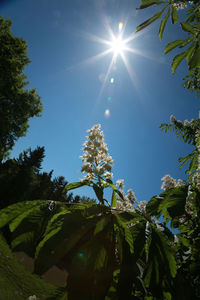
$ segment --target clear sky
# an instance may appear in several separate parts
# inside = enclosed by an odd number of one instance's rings
[[[164,56],[164,47],[168,42],[186,37],[179,28],[168,24],[161,43],[157,35],[159,25],[158,21],[134,37],[128,45],[134,52],[123,51],[124,57],[128,63],[127,67],[119,54],[107,77],[106,75],[113,56],[112,51],[99,59],[91,58],[109,49],[109,45],[99,42],[98,38],[105,40],[111,40],[109,28],[117,35],[119,31],[118,23],[123,22],[123,35],[125,39],[135,32],[137,26],[151,16],[160,7],[155,7],[141,11],[136,10],[140,3],[138,0],[14,0],[0,1],[0,14],[5,18],[10,18],[13,23],[12,30],[14,34],[26,40],[28,45],[28,55],[32,62],[26,67],[25,72],[30,82],[29,88],[36,88],[42,98],[44,110],[41,118],[34,118],[30,120],[30,126],[27,136],[19,139],[14,148],[11,155],[16,157],[21,152],[29,147],[33,149],[37,146],[45,146],[46,156],[43,165],[43,171],[54,170],[54,176],[64,176],[68,182],[79,181],[83,176],[80,172],[82,163],[79,157],[82,153],[81,148],[86,136],[86,130],[100,122],[109,151],[114,161],[114,181],[123,178],[125,182],[125,190],[132,188],[138,200],[149,200],[151,196],[160,193],[161,179],[166,173],[177,179],[185,179],[184,171],[180,170],[178,164],[178,158],[191,152],[193,148],[178,140],[173,133],[162,133],[159,127],[161,123],[168,122],[171,114],[182,121],[186,119],[198,118],[199,100],[193,95],[181,87],[182,79],[187,73],[187,67],[185,62],[180,65],[175,75],[171,74],[170,63],[176,51],[171,54]],[[93,192],[88,188],[82,188],[76,192],[93,197]]]

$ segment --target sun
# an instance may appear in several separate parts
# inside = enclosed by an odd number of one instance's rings
[[[121,37],[113,37],[113,39],[110,43],[111,49],[114,53],[115,56],[119,55],[117,54],[122,54],[124,49],[125,49],[125,43],[122,39]]]
[[[147,58],[152,58],[146,54],[136,49],[131,44],[137,37],[141,35],[141,33],[137,34],[133,31],[128,37],[124,38],[125,29],[125,25],[122,21],[118,23],[118,32],[112,30],[109,24],[109,22],[105,22],[106,27],[108,35],[111,38],[107,40],[105,39],[89,33],[88,32],[84,33],[84,36],[95,42],[101,43],[108,47],[108,48],[98,54],[87,59],[79,64],[77,65],[88,64],[93,63],[107,55],[112,53],[112,57],[105,74],[101,89],[98,98],[99,100],[111,73],[116,67],[118,57],[121,58],[126,68],[132,82],[135,86],[136,79],[136,75],[130,64],[126,55],[126,52],[130,52],[134,54],[143,56]]]

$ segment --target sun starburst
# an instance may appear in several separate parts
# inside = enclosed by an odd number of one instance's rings
[[[128,37],[124,38],[125,29],[126,25],[122,22],[118,22],[118,33],[114,35],[114,33],[107,21],[107,31],[110,37],[109,41],[95,35],[88,33],[84,33],[84,37],[88,38],[88,39],[105,45],[108,48],[96,55],[91,57],[84,61],[83,61],[77,65],[91,64],[100,59],[101,59],[107,55],[113,53],[112,57],[106,72],[104,78],[100,92],[98,98],[100,98],[104,90],[106,83],[109,79],[109,77],[116,64],[118,58],[120,57],[124,63],[131,80],[136,88],[136,81],[135,83],[136,76],[129,62],[125,52],[128,52],[146,57],[147,55],[140,51],[134,48],[131,43],[132,43],[134,39],[138,37],[142,33],[131,33]],[[147,57],[150,58],[152,57]]]

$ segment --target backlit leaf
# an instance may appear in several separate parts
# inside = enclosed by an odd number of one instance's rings
[[[143,29],[149,25],[153,22],[160,18],[162,14],[166,8],[165,6],[161,11],[157,13],[153,16],[138,26],[137,25],[136,32],[138,32]]]
[[[168,12],[161,22],[160,24],[159,35],[160,41],[162,38],[163,34],[166,24],[167,21],[170,15],[170,9],[168,9]]]

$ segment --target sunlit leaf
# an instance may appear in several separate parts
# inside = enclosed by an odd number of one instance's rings
[[[136,32],[138,32],[143,29],[149,25],[153,22],[160,18],[162,14],[166,8],[165,6],[161,11],[157,13],[152,17],[147,20],[138,26],[137,25]]]
[[[83,180],[85,181],[78,182],[74,182],[69,184],[64,188],[63,192],[67,191],[81,187],[85,185],[89,185],[91,183],[87,180]]]
[[[171,7],[172,9],[171,16],[172,24],[174,24],[178,22],[178,15],[177,10],[173,5],[173,3]]]
[[[161,41],[163,34],[166,24],[167,21],[170,15],[170,9],[168,9],[168,12],[161,22],[160,24],[159,33],[159,37]]]
[[[35,201],[30,201],[20,202],[9,206],[5,208],[0,210],[0,228],[1,228],[7,224],[12,220],[21,215],[22,214],[29,214],[29,213],[33,208],[39,206],[37,205],[41,205],[41,201],[39,200]]]
[[[171,42],[165,47],[164,54],[166,54],[178,46],[182,45],[184,41],[185,40],[177,40],[172,42]]]
[[[111,208],[116,208],[117,202],[117,200],[116,195],[114,190],[113,189],[112,195]]]
[[[163,3],[168,3],[168,1],[151,0],[142,0],[140,5],[140,9],[143,9],[153,5],[159,5]]]
[[[172,72],[174,73],[177,68],[181,62],[187,55],[187,50],[175,56],[171,65]]]
[[[179,23],[181,24],[181,28],[186,32],[194,34],[192,33],[194,33],[194,29],[193,28],[190,24],[183,22]]]

